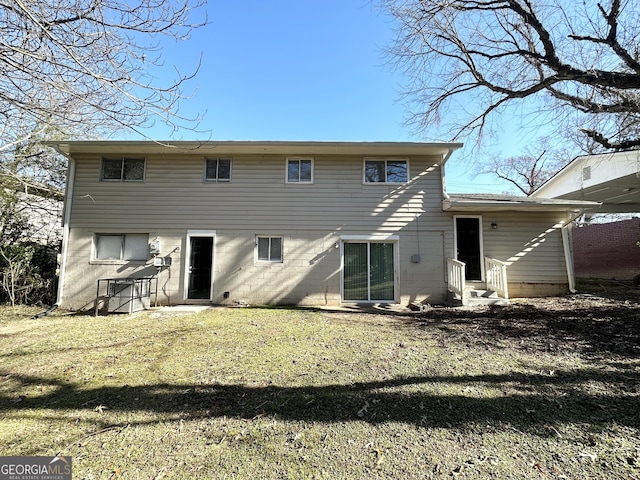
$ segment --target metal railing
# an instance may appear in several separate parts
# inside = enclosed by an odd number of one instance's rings
[[[485,257],[485,269],[487,289],[493,290],[499,295],[508,300],[507,264],[493,258]]]
[[[150,297],[154,294],[157,307],[157,290],[158,288],[157,277],[144,277],[140,278],[110,278],[98,279],[95,304],[95,313],[96,317],[101,309],[105,310],[110,313],[130,313],[149,308],[151,303]]]

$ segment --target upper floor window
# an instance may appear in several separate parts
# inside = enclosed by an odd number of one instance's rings
[[[106,181],[143,181],[145,173],[145,158],[119,157],[106,157],[102,159],[101,180]]]
[[[231,172],[231,158],[205,158],[205,181],[210,182],[230,182]]]
[[[148,244],[149,238],[148,234],[97,234],[95,238],[95,260],[102,260],[139,261],[146,261],[148,257]]]
[[[286,179],[287,183],[313,183],[313,159],[309,158],[289,158],[287,161],[287,177]]]
[[[364,183],[406,183],[408,180],[408,160],[392,159],[379,160],[377,159],[366,159],[364,167]]]

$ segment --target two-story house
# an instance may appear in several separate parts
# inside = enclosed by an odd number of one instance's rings
[[[49,144],[70,159],[63,226],[64,234],[58,301],[63,308],[91,309],[110,293],[99,290],[99,279],[154,278],[157,304],[214,303],[325,305],[388,303],[408,304],[443,303],[451,292],[463,298],[496,292],[503,297],[549,295],[568,291],[572,281],[568,225],[577,213],[597,205],[591,202],[483,195],[449,195],[446,191],[444,169],[449,156],[462,145],[455,143],[194,141],[160,143],[145,141],[74,141]]]

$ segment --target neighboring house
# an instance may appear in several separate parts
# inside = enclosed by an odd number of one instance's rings
[[[9,198],[15,197],[16,201],[15,206],[9,206],[13,220],[17,216],[24,219],[27,227],[21,232],[23,233],[22,240],[28,242],[35,242],[44,245],[49,245],[53,247],[60,244],[62,240],[62,228],[61,224],[63,205],[63,195],[62,191],[52,194],[48,192],[48,196],[43,196],[34,188],[35,192],[29,192],[4,190]]]
[[[53,198],[47,198],[31,194],[20,194],[20,207],[22,208],[30,227],[29,240],[45,245],[59,246],[62,240],[62,231],[61,222],[63,206],[63,201]]]
[[[584,209],[598,205],[589,202],[478,195],[447,195],[443,168],[450,155],[462,145],[451,143],[280,142],[171,142],[170,146],[152,142],[121,141],[52,142],[51,145],[70,159],[64,223],[64,235],[59,297],[60,306],[72,309],[90,308],[103,301],[98,279],[156,277],[158,304],[211,303],[326,305],[388,303],[406,305],[444,302],[452,290],[462,296],[507,295],[506,276],[511,297],[561,294],[572,287],[570,251],[565,225]]]
[[[550,197],[568,200],[587,200],[600,202],[601,206],[589,213],[614,218],[618,215],[640,212],[640,150],[632,150],[594,155],[587,155],[577,157],[533,193],[533,197]],[[639,224],[637,218],[621,222],[617,221],[604,223],[580,225],[573,229],[573,237],[575,272],[577,277],[631,279],[640,274],[640,249],[636,244],[639,234]]]
[[[632,150],[592,155],[578,156],[536,190],[531,196],[572,200],[582,200],[598,202],[602,204],[594,213],[611,213],[640,212],[640,150]]]

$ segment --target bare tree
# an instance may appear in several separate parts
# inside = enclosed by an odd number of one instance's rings
[[[162,68],[167,73],[160,54],[158,39],[160,35],[181,39],[186,38],[192,29],[203,22],[189,24],[189,14],[205,0],[136,0],[124,2],[117,0],[0,0],[0,124],[4,124],[2,151],[21,138],[11,130],[12,118],[18,118],[46,129],[53,125],[62,130],[97,132],[105,128],[123,127],[136,129],[155,119],[176,123],[178,102],[183,97],[182,86],[194,74],[184,75],[175,72],[175,78],[161,85],[153,76]]]
[[[559,131],[569,126],[581,130],[588,139],[607,149],[640,148],[640,47],[640,19],[636,2],[629,0],[592,1],[538,0],[383,0],[387,9],[398,22],[398,37],[390,52],[412,80],[406,94],[423,107],[412,119],[425,131],[449,115],[455,116],[454,138],[469,132],[482,133],[490,117],[526,100],[535,101],[534,115],[540,115],[538,122],[554,121]]]
[[[184,86],[198,71],[198,65],[193,65],[191,73],[183,74],[162,62],[162,38],[174,41],[185,40],[196,27],[206,24],[206,16],[200,11],[207,0],[0,0],[0,268],[4,285],[16,286],[18,266],[42,262],[38,256],[27,256],[30,251],[40,251],[43,243],[55,243],[51,238],[41,239],[44,224],[52,222],[60,206],[65,177],[65,160],[39,144],[44,140],[104,137],[122,129],[143,134],[143,129],[155,122],[162,122],[175,128],[196,128],[198,119],[185,118],[179,114],[179,102],[185,98]],[[15,290],[7,289],[12,302],[16,299]]]
[[[496,156],[479,165],[475,175],[489,174],[507,182],[519,192],[528,196],[555,174],[571,160],[570,154],[565,150],[557,147],[549,137],[542,137],[524,149],[522,154],[511,156]]]

